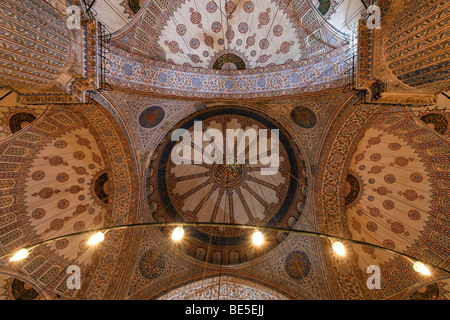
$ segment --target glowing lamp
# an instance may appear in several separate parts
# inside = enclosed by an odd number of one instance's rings
[[[418,261],[416,261],[413,265],[413,269],[417,272],[427,276],[430,276],[431,274],[429,270],[422,262]]]
[[[13,255],[10,259],[10,261],[18,261],[27,258],[29,254],[29,251],[26,249],[21,249]]]
[[[261,232],[259,231],[254,231],[253,235],[252,236],[253,242],[254,244],[259,246],[260,245],[263,243],[263,236]]]
[[[184,235],[184,231],[183,227],[179,226],[174,229],[172,234],[172,238],[174,241],[178,241],[181,240]]]
[[[332,247],[336,254],[341,255],[339,256],[344,256],[345,254],[345,246],[340,242],[334,242]]]
[[[91,237],[90,238],[87,243],[89,244],[87,245],[95,245],[103,241],[105,237],[104,233],[100,232],[97,233]]]

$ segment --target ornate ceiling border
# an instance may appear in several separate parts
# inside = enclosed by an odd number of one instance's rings
[[[312,93],[324,90],[331,90],[343,87],[349,82],[347,71],[347,59],[352,55],[345,47],[341,47],[321,56],[317,56],[299,62],[286,65],[246,70],[236,70],[230,71],[183,67],[157,61],[153,61],[125,51],[116,47],[110,47],[107,55],[108,65],[107,82],[115,89],[128,92],[188,98],[241,99],[267,98],[294,95],[304,93]]]
[[[334,121],[325,140],[329,142],[322,147],[321,157],[318,161],[317,167],[322,169],[316,173],[317,211],[319,230],[324,233],[349,237],[346,218],[340,209],[344,206],[344,200],[338,188],[346,178],[348,172],[343,168],[347,168],[356,147],[354,142],[359,140],[364,132],[364,128],[380,106],[365,108],[355,104],[359,100],[357,94],[352,93],[343,100],[341,108],[337,110],[334,116]],[[322,247],[331,285],[336,298],[342,300],[345,296],[349,299],[364,299],[371,297],[359,273],[361,271],[352,264],[348,264],[335,255],[328,240],[322,238]],[[349,252],[346,260],[355,259],[353,252]]]

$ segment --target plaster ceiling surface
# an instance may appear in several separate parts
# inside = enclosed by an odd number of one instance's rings
[[[356,5],[353,0],[348,3],[313,3],[308,0],[276,1],[268,0],[253,1],[219,0],[201,0],[171,1],[160,0],[145,2],[136,16],[130,24],[113,34],[112,43],[133,52],[158,60],[174,64],[201,68],[231,70],[251,69],[261,67],[286,64],[329,52],[347,43],[351,33],[349,27],[360,15],[360,4]],[[347,19],[343,24],[341,18]],[[329,20],[336,15],[335,20]],[[338,26],[333,26],[330,21]]]
[[[259,1],[255,2],[242,0],[238,1],[233,1],[227,5],[225,0],[212,0],[204,2],[191,0],[191,7],[194,7],[205,19],[219,18],[209,22],[222,21],[227,21],[227,26],[232,25],[239,26],[240,23],[246,23],[248,28],[255,31],[261,29],[268,31],[269,25],[258,27],[259,21],[258,17],[247,19],[242,16],[239,12],[243,12],[244,8],[249,15],[253,4],[253,9],[264,8],[263,12],[267,12],[266,9],[270,8],[269,14],[273,13],[269,18],[274,17],[273,9],[277,10],[275,1]],[[316,9],[315,13],[339,32],[344,34],[349,35],[353,32],[354,26],[358,19],[367,15],[364,5],[358,0],[341,0],[337,1],[323,0],[310,0],[312,7]],[[129,23],[139,12],[145,6],[146,0],[110,0],[106,1],[95,1],[90,9],[97,19],[103,23],[109,32],[113,33],[119,31]],[[191,12],[187,5],[185,11],[182,10],[171,18],[178,22],[177,27],[180,25],[190,25],[190,21]],[[295,10],[305,1],[289,0],[285,2]],[[163,0],[158,2],[163,6],[171,5],[170,1]],[[285,22],[281,15],[277,19],[282,27]],[[255,23],[254,28],[250,28],[248,21]],[[245,25],[243,24],[240,30],[245,31]],[[216,16],[213,14],[217,11],[221,12]],[[181,21],[189,22],[187,24],[181,22]],[[208,15],[202,15],[207,13],[211,13]],[[223,31],[223,27],[221,30],[215,33]],[[186,14],[183,16],[181,12]]]
[[[368,13],[365,6],[361,0],[311,0],[313,5],[328,23],[340,32],[350,35],[355,31],[356,25],[358,20],[363,17],[367,17]]]
[[[428,215],[432,213],[431,203],[433,192],[433,180],[427,169],[426,165],[415,156],[416,150],[404,142],[398,140],[393,134],[377,129],[367,129],[364,139],[361,140],[359,149],[354,156],[347,178],[347,196],[346,200],[348,217],[352,221],[351,228],[353,234],[363,241],[377,241],[387,247],[401,251],[407,251],[417,239],[425,225]],[[362,269],[376,262],[386,262],[392,255],[377,253],[378,257],[376,257],[373,249],[363,248],[366,253],[361,258]],[[351,190],[359,186],[358,194],[352,195]],[[380,140],[376,150],[373,146]],[[377,237],[373,239],[375,230]]]
[[[276,14],[279,9],[275,3],[269,0],[255,2],[249,1],[236,2],[230,1],[224,3],[212,1],[206,3],[194,1],[187,2],[173,14],[172,21],[176,22],[175,33],[174,26],[171,22],[161,31],[162,34],[158,41],[159,46],[165,49],[167,61],[179,64],[188,63],[200,67],[214,67],[218,69],[234,68],[249,68],[267,65],[271,63],[281,64],[289,60],[299,60],[302,56],[301,47],[305,45],[297,36],[297,32],[294,26],[283,13]],[[245,62],[242,67],[238,62],[227,58],[222,64],[212,65],[220,55],[228,53],[233,53]]]
[[[145,0],[104,0],[100,1],[86,2],[86,10],[88,9],[106,28],[106,32],[112,33],[117,31],[126,26],[132,19],[140,9],[143,4],[144,4]]]
[[[364,276],[366,265],[377,264],[388,270],[384,283],[392,283],[393,288],[384,285],[382,293],[374,293],[374,299],[392,297],[398,289],[406,299],[445,299],[449,281],[421,281],[413,276],[402,276],[396,268],[413,273],[407,261],[392,259],[392,254],[359,246],[348,247],[355,255],[325,266],[321,255],[328,256],[327,245],[314,247],[312,237],[279,238],[267,235],[272,249],[259,252],[250,244],[250,233],[244,234],[249,241],[240,248],[232,243],[238,236],[219,229],[186,228],[186,239],[176,246],[167,238],[171,231],[149,230],[146,237],[137,237],[131,242],[118,233],[108,232],[105,244],[95,249],[86,249],[83,238],[71,238],[68,243],[58,242],[35,251],[30,260],[16,266],[24,272],[24,277],[2,273],[0,283],[5,290],[0,291],[4,298],[27,297],[35,299],[48,299],[48,290],[63,294],[65,298],[111,298],[123,291],[128,293],[130,298],[189,299],[238,299],[333,298],[339,289],[328,291],[337,270],[348,269],[350,260]],[[228,222],[235,216],[236,222],[265,225],[274,215],[262,203],[266,203],[276,211],[290,194],[295,199],[278,226],[302,229],[312,227],[307,223],[301,223],[306,215],[314,222],[314,213],[306,209],[302,186],[309,187],[307,180],[292,193],[284,190],[302,170],[304,153],[294,145],[308,142],[302,135],[315,128],[323,135],[324,116],[317,105],[327,105],[334,109],[339,103],[328,96],[294,99],[263,104],[266,108],[217,105],[204,108],[200,105],[186,107],[183,101],[125,96],[115,93],[115,100],[121,101],[121,108],[129,108],[129,123],[137,123],[136,135],[148,129],[154,136],[147,146],[156,151],[150,165],[142,163],[148,170],[145,183],[146,201],[145,214],[150,213],[150,221],[202,221]],[[446,239],[439,235],[448,222],[444,214],[435,212],[446,209],[446,196],[435,198],[447,185],[445,179],[439,179],[437,166],[445,166],[445,158],[439,159],[439,145],[449,132],[441,126],[442,117],[424,121],[426,115],[441,113],[447,116],[440,98],[437,105],[416,113],[398,108],[380,114],[372,124],[365,129],[351,157],[349,172],[358,180],[359,190],[355,192],[353,179],[340,189],[349,199],[345,209],[352,238],[382,245],[419,256],[439,263],[439,244]],[[126,177],[119,167],[124,154],[108,155],[104,148],[108,146],[115,150],[117,145],[107,138],[111,133],[110,122],[98,117],[95,130],[72,113],[73,127],[50,134],[29,157],[29,169],[19,184],[25,187],[20,192],[22,204],[34,209],[29,211],[27,235],[36,233],[45,238],[78,230],[96,226],[105,208],[93,189],[99,173],[113,163],[112,178],[123,180],[113,184],[114,196],[123,198],[110,206],[116,216],[122,210],[122,217],[114,220],[117,225],[133,218],[126,204],[130,195],[124,188],[136,184],[123,181]],[[232,180],[223,179],[214,165],[175,165],[163,155],[178,145],[169,141],[174,129],[185,128],[192,134],[194,120],[202,120],[204,130],[216,128],[221,130],[243,128],[266,129],[279,128],[282,135],[280,169],[277,175],[269,177],[259,174],[260,165],[222,166]],[[86,270],[97,269],[84,281],[83,290],[72,297],[64,287],[64,267],[74,259]],[[50,113],[42,106],[37,121],[30,125],[24,122],[19,133],[9,139],[28,133],[51,132],[56,121],[69,121],[56,110]],[[208,264],[208,279],[198,280],[203,273],[203,264],[211,238]],[[40,256],[57,262],[37,268]],[[216,277],[212,277],[219,267],[223,274],[219,291]],[[93,117],[94,105],[82,109],[85,114]],[[233,210],[224,201],[230,194],[233,201]],[[174,111],[176,105],[184,107],[183,116]],[[423,141],[431,141],[434,148],[424,148]],[[293,161],[298,167],[297,175],[292,171]],[[430,248],[415,243],[435,243]],[[260,283],[249,281],[251,277],[260,278]],[[232,272],[242,272],[241,277],[235,278]],[[78,206],[86,204],[88,208],[78,211]],[[201,149],[205,150],[209,143],[203,143]],[[120,279],[111,275],[114,269]],[[255,215],[251,221],[248,211]],[[391,275],[397,282],[389,281]],[[103,185],[104,191],[112,190]]]
[[[25,182],[24,205],[32,209],[29,224],[42,239],[56,237],[62,233],[67,234],[78,231],[102,226],[106,215],[106,206],[110,192],[107,174],[105,168],[105,163],[98,146],[96,142],[90,134],[88,129],[78,129],[64,135],[46,145],[32,164],[33,168],[29,177]],[[65,258],[71,258],[75,252],[71,252],[77,247],[87,247],[83,238],[72,241],[79,241],[78,246],[68,246],[68,239],[55,242],[49,246],[57,250],[59,255]],[[92,257],[88,254],[82,254],[78,260],[79,264],[90,264]],[[105,178],[100,177],[103,172]]]

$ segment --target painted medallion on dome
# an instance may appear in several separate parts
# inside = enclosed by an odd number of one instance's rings
[[[144,128],[152,128],[158,125],[164,118],[165,114],[164,109],[158,106],[151,106],[142,111],[140,115],[138,120],[140,125]]]
[[[316,116],[312,110],[306,107],[302,106],[298,106],[294,108],[293,108],[291,112],[291,117],[297,125],[301,126],[300,127],[308,129],[314,127],[317,121],[317,120]]]

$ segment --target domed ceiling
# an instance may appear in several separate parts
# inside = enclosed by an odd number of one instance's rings
[[[90,230],[113,224],[116,219],[133,219],[128,208],[119,213],[116,200],[125,206],[130,202],[129,192],[136,187],[132,160],[121,130],[110,114],[97,103],[72,109],[59,106],[42,105],[28,108],[24,106],[2,107],[4,118],[3,134],[8,137],[2,139],[0,150],[0,249],[2,253],[14,252],[19,247],[24,247],[63,235]],[[85,276],[86,289],[91,278],[87,276],[98,263],[99,251],[87,245],[85,237],[71,236],[37,246],[27,259],[14,265],[22,271],[15,274],[8,270],[0,270],[0,283],[7,293],[8,298],[29,299],[49,298],[48,293],[42,293],[42,287],[53,290],[56,295],[68,297],[76,293],[67,289],[67,269],[69,265],[77,265]]]
[[[147,179],[147,201],[152,220],[158,222],[204,222],[238,224],[287,228],[295,228],[306,200],[302,190],[307,187],[307,180],[305,176],[305,165],[297,156],[301,153],[296,146],[291,144],[292,138],[279,125],[264,114],[235,106],[209,108],[195,113],[186,118],[167,134],[165,140],[157,149],[149,169],[149,175]],[[251,229],[215,227],[194,227],[186,231],[187,236],[182,245],[188,255],[200,261],[207,261],[217,264],[236,264],[251,260],[265,252],[251,245]],[[197,144],[196,137],[197,128],[201,134],[215,131],[223,133],[222,148],[218,147],[213,154],[216,162],[206,159],[211,153],[211,143],[207,139]],[[265,236],[266,246],[273,248],[284,239],[276,232],[268,232]],[[278,154],[276,158],[261,156],[261,145],[267,145],[269,152],[275,152],[274,143],[275,139],[279,140]],[[195,154],[179,151],[184,147],[191,148],[192,143],[194,153],[198,150],[202,155],[201,161],[195,162]],[[179,142],[174,141],[173,133],[182,129],[189,133]],[[231,140],[224,134],[236,131],[241,133]],[[267,136],[247,135],[251,130],[258,134],[264,129]],[[182,163],[174,159],[180,152]],[[163,230],[163,234],[171,235],[171,229]],[[279,134],[276,138],[273,130],[278,130]],[[194,126],[202,124],[203,129]],[[183,140],[189,136],[189,140]]]
[[[112,34],[105,51],[106,80],[115,90],[88,92],[85,104],[20,104],[9,90],[0,91],[0,243],[0,252],[5,255],[34,243],[80,231],[131,224],[169,222],[171,226],[108,230],[104,241],[96,247],[87,246],[85,236],[72,236],[35,247],[26,259],[15,262],[0,260],[0,299],[344,299],[450,299],[449,264],[449,214],[450,210],[449,155],[450,118],[448,93],[439,96],[437,105],[417,106],[398,103],[387,105],[362,102],[358,92],[344,90],[348,77],[346,60],[353,55],[351,41],[354,22],[366,14],[362,1],[294,0],[147,0],[94,1],[92,9]],[[366,243],[346,243],[347,256],[335,255],[329,238],[306,235],[301,231],[324,233]],[[382,248],[413,256],[433,267],[431,278],[415,273],[410,260]],[[278,158],[253,157],[257,145],[271,145],[274,136],[279,137]],[[81,289],[68,289],[67,282],[69,265],[79,265],[82,275]],[[369,288],[367,267],[377,265],[381,270],[381,289]],[[189,222],[181,242],[171,241],[172,226]],[[259,248],[251,242],[252,232],[259,227],[264,234],[265,243]],[[257,140],[238,133],[227,145],[227,131],[254,132]],[[271,226],[299,231],[290,233],[270,231]],[[240,154],[226,155],[230,146],[245,150]],[[205,226],[200,223],[223,223],[229,226]],[[201,132],[203,140],[196,144],[196,134]],[[201,154],[203,160],[196,164],[195,155]],[[414,1],[397,1],[402,7]],[[232,224],[245,224],[243,229]]]
[[[131,24],[125,28],[113,34],[112,44],[153,59],[169,62],[173,64],[214,69],[249,69],[287,63],[306,59],[313,56],[329,52],[345,44],[349,29],[347,25],[341,25],[338,29],[330,25],[324,15],[335,11],[337,7],[333,1],[333,6],[322,3],[313,5],[309,0],[277,1],[266,0],[252,1],[221,0],[181,1],[170,1],[159,0],[145,2]]]
[[[207,67],[217,69],[233,68],[238,69],[252,68],[272,64],[281,64],[287,61],[299,60],[305,53],[306,45],[304,39],[297,36],[297,31],[292,23],[287,19],[285,14],[281,13],[277,16],[278,6],[270,0],[259,1],[255,4],[251,1],[241,1],[237,3],[228,0],[222,7],[220,2],[210,1],[206,3],[188,1],[172,14],[171,20],[161,31],[157,44],[164,49],[167,61],[178,64],[188,63],[200,67]]]

